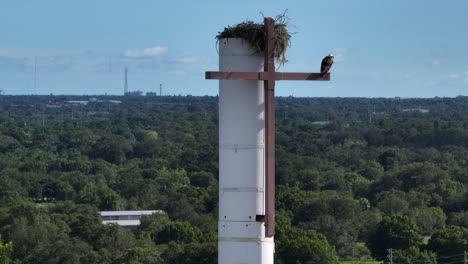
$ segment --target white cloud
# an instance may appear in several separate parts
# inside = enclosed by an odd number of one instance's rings
[[[413,85],[420,85],[424,82],[415,75],[410,73],[407,73],[403,75],[404,78],[406,83]]]
[[[435,67],[440,65],[442,63],[438,60],[434,60],[431,62],[431,66]]]
[[[337,62],[343,62],[345,60],[345,56],[348,52],[349,51],[348,48],[335,48],[332,52],[332,53],[334,56],[334,61]]]
[[[154,58],[160,56],[164,54],[168,51],[168,47],[156,46],[154,47],[147,48],[141,49],[127,49],[124,53],[124,57],[130,58],[133,59],[147,59]]]
[[[460,75],[455,73],[451,73],[453,74],[449,74],[448,77],[450,79],[459,79],[460,77]]]
[[[468,71],[464,71],[462,72],[457,73],[453,73],[446,75],[444,75],[441,79],[440,78],[439,85],[450,86],[458,86],[461,84],[468,85]]]

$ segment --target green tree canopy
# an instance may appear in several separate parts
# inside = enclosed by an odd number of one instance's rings
[[[428,248],[435,252],[441,256],[446,256],[463,253],[468,247],[468,229],[466,228],[455,226],[447,226],[447,227],[439,229],[435,231],[428,243]]]
[[[368,246],[374,256],[382,261],[387,253],[387,249],[400,249],[404,250],[414,246],[414,247],[418,247],[422,244],[423,240],[421,236],[421,230],[413,219],[406,216],[398,215],[393,216],[385,216],[379,224],[375,232],[369,237]]]

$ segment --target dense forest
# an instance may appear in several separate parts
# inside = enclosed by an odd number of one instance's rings
[[[218,98],[185,96],[152,97],[0,96],[0,263],[217,263],[218,135]],[[468,97],[423,99],[309,98],[279,97],[277,101],[276,162],[277,199],[276,263],[336,263],[340,260],[355,259],[385,260],[391,247],[394,263],[462,263],[464,251],[468,249]],[[143,217],[140,227],[129,230],[116,225],[102,225],[98,210],[132,210],[141,209],[162,210],[167,213]],[[71,102],[82,100],[89,103]]]

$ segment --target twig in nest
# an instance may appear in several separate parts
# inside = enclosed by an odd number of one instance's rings
[[[265,27],[263,23],[257,23],[250,21],[246,21],[235,25],[226,27],[222,32],[218,32],[216,39],[219,40],[223,38],[241,38],[247,41],[251,47],[261,54],[264,50],[265,46]],[[290,38],[291,36],[287,29],[289,18],[285,16],[287,9],[283,14],[276,16],[274,29],[275,35],[275,59],[282,65],[287,62],[286,55],[287,48],[290,46]]]

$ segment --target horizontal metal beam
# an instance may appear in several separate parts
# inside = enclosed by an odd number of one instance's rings
[[[270,73],[266,72],[221,72],[207,71],[205,74],[205,79],[233,80],[271,80]],[[315,80],[330,81],[330,73],[323,74],[319,73],[311,73],[289,72],[274,72],[274,80]]]

